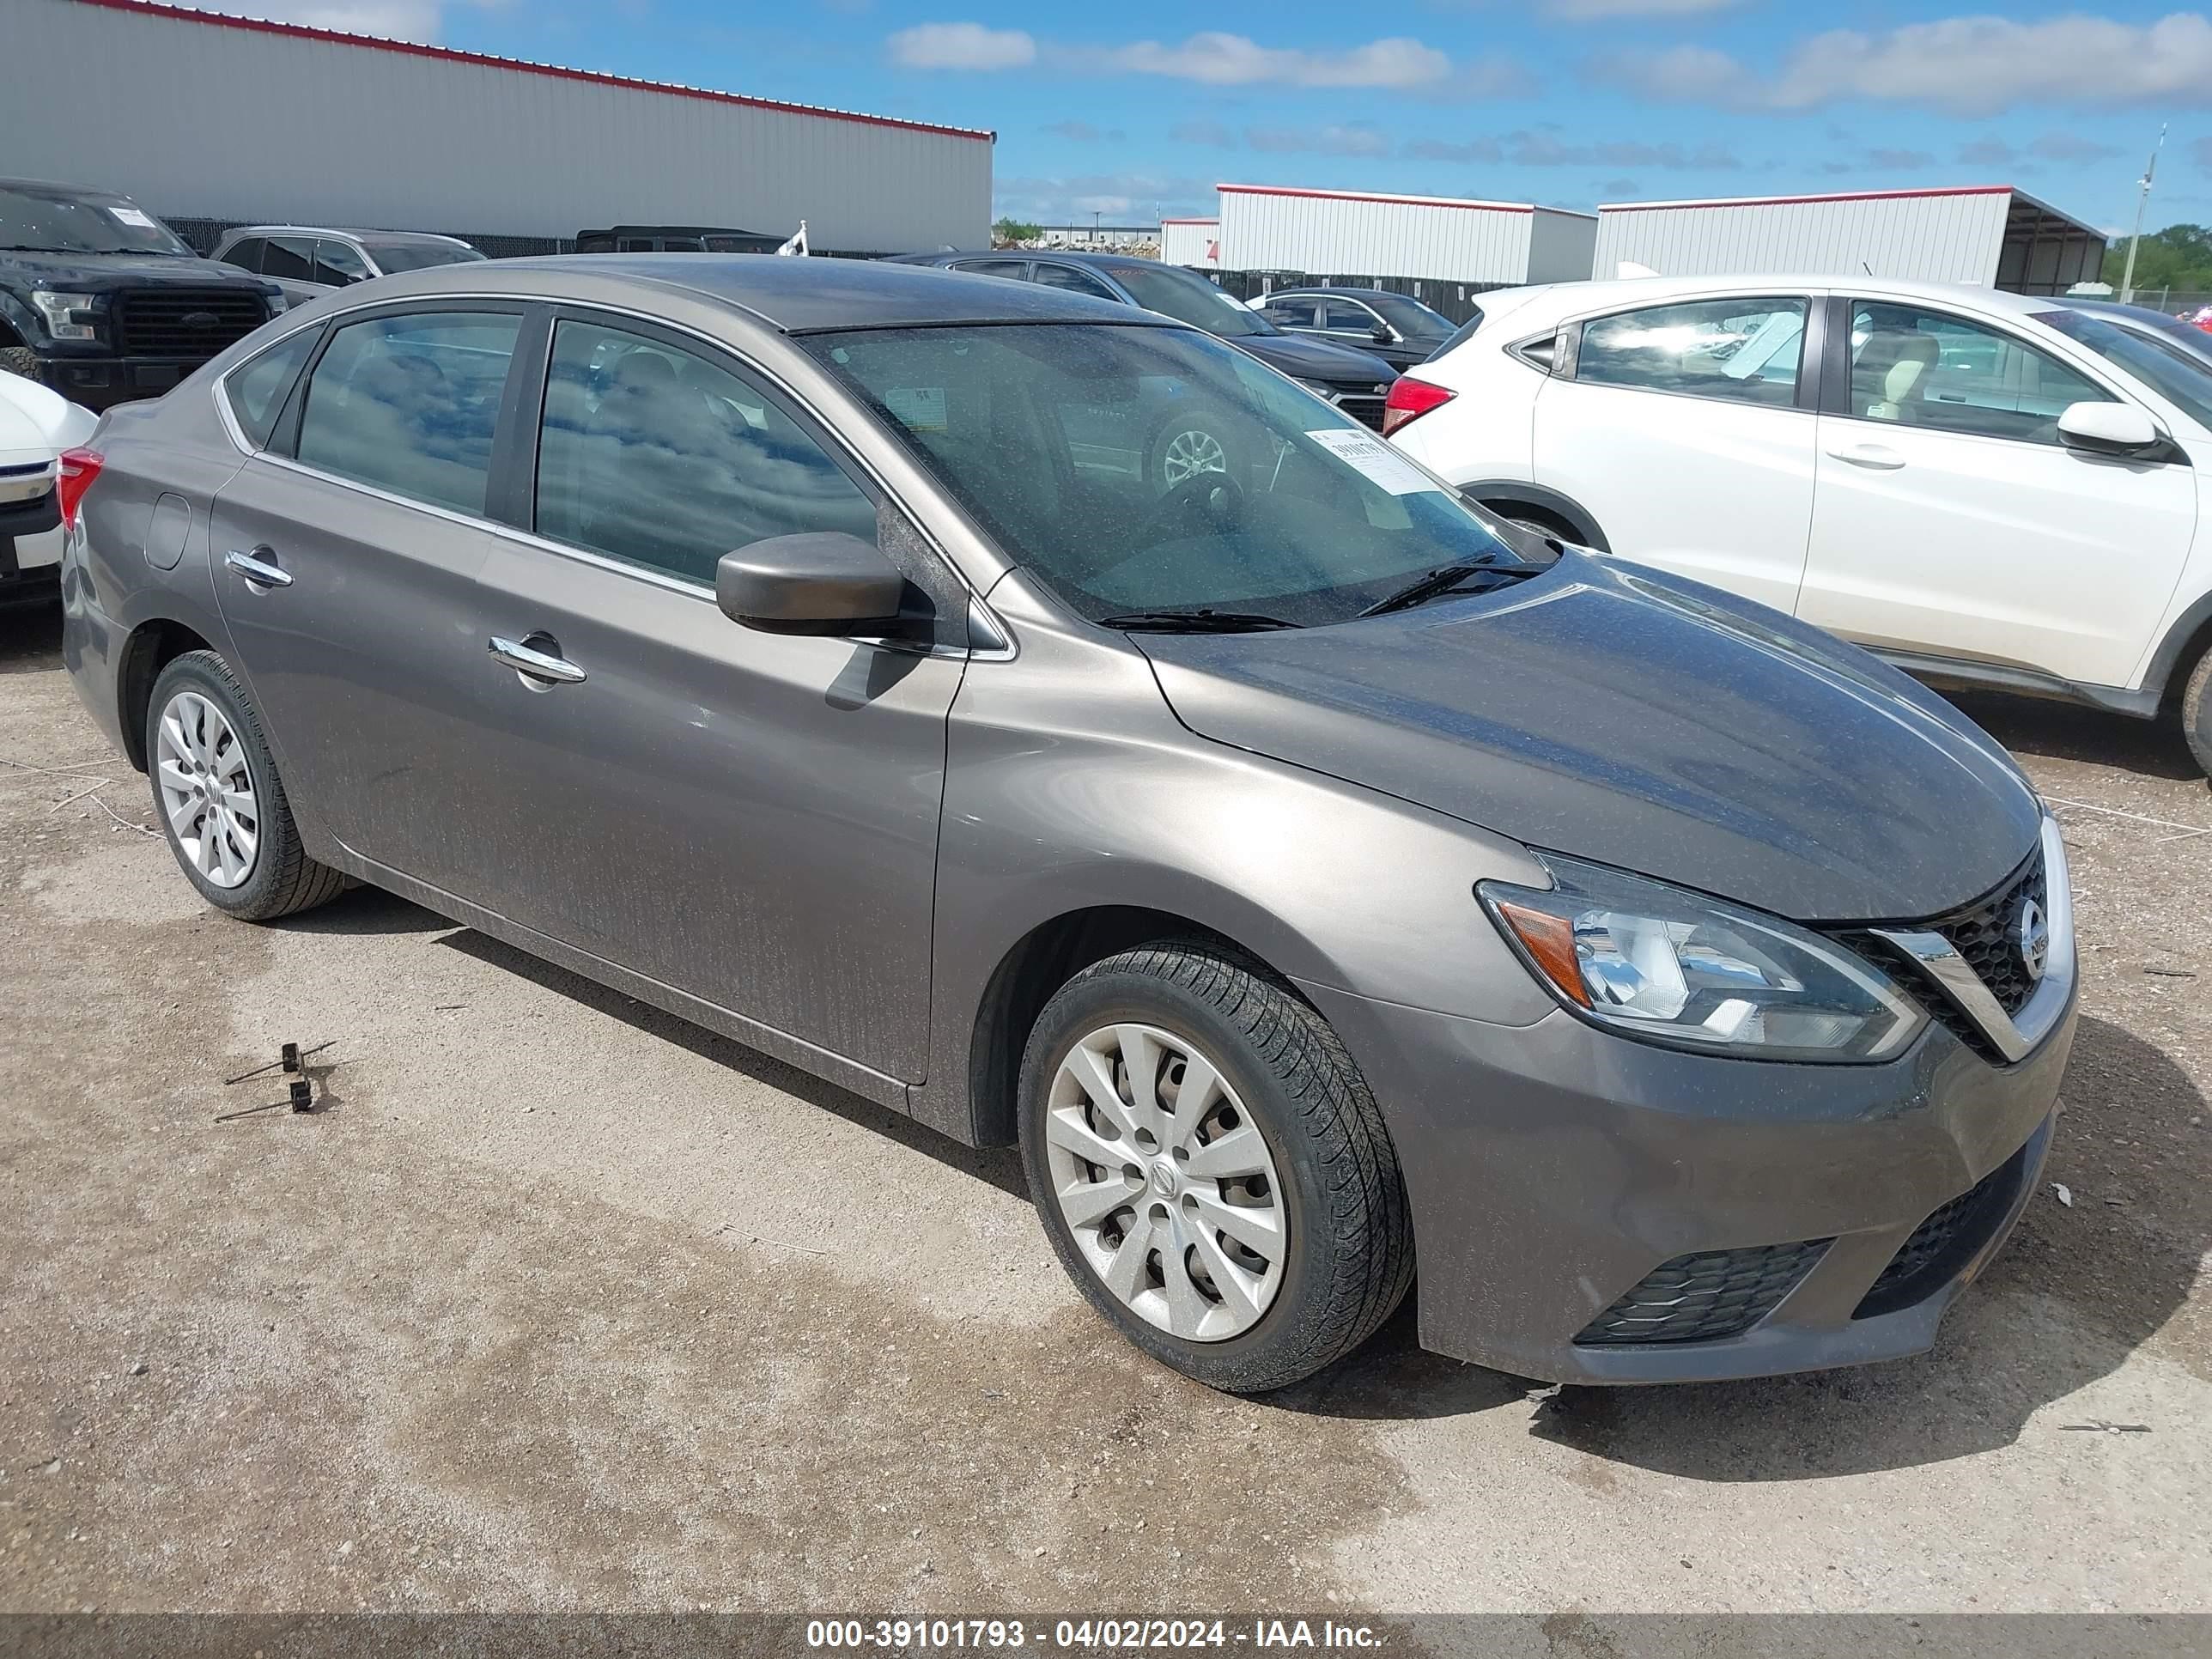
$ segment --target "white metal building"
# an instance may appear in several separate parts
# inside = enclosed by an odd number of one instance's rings
[[[1163,218],[1160,228],[1160,258],[1164,263],[1186,267],[1218,268],[1221,265],[1221,221],[1218,218]]]
[[[690,88],[135,0],[0,0],[0,173],[122,191],[161,216],[229,222],[276,221],[536,238],[573,238],[580,228],[620,223],[711,224],[787,234],[805,218],[814,248],[876,251],[988,245],[994,134]]]
[[[1232,184],[1219,185],[1221,264],[1233,270],[1364,274],[1372,276],[1429,278],[1483,285],[1510,285],[1589,278],[1597,222],[1593,216],[1522,204]]]
[[[2027,294],[2057,294],[2100,274],[2107,243],[2103,233],[2008,185],[1795,197],[1604,204],[1599,210],[1594,274],[1610,278],[1626,260],[1669,276],[1774,272],[1857,274],[1993,287]]]

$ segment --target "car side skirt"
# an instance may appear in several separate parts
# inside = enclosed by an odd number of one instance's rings
[[[2162,686],[2155,684],[2140,690],[2069,681],[2029,668],[1944,658],[1934,655],[1868,647],[1882,660],[1919,678],[2069,701],[2134,718],[2154,719],[2160,708]]]

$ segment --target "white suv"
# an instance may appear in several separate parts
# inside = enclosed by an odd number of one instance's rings
[[[2212,372],[2188,353],[2054,300],[1923,283],[1767,276],[1571,283],[1484,295],[1480,321],[1393,390],[1384,429],[1392,441],[1475,500],[1549,534],[1725,587],[1826,628],[1927,678],[2067,696],[2143,718],[2175,711],[2199,763],[2212,769],[2212,533],[2201,533],[2212,462]]]

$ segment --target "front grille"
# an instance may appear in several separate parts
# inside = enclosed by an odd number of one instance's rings
[[[1385,405],[1382,398],[1370,396],[1351,397],[1346,396],[1336,398],[1336,404],[1341,410],[1372,430],[1379,432],[1382,429]]]
[[[1931,919],[1888,925],[1936,933],[1944,938],[1975,972],[2008,1015],[2017,1014],[2031,998],[2038,982],[2029,973],[2018,941],[2021,908],[2031,900],[2048,911],[2044,856],[2039,846],[2011,875],[1984,897]],[[1901,971],[1898,975],[1934,1018],[1985,1060],[2002,1064],[2002,1058],[1978,1027],[1924,972],[1917,961],[1872,933],[1856,928],[1838,931],[1837,936],[1863,954]]]
[[[2025,1146],[1969,1190],[1945,1202],[1920,1224],[1872,1285],[1854,1312],[1853,1318],[1867,1318],[1912,1306],[1949,1282],[1985,1244],[2015,1196],[2027,1152]]]
[[[207,360],[258,327],[270,315],[260,294],[236,289],[198,289],[163,287],[122,291],[115,296],[112,316],[117,351],[122,356]]]
[[[1684,1255],[1662,1264],[1613,1304],[1573,1339],[1577,1346],[1599,1346],[1710,1340],[1740,1334],[1769,1314],[1803,1279],[1833,1240],[1821,1239],[1791,1243]]]

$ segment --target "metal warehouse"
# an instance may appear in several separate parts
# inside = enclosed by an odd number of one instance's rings
[[[1589,278],[1597,221],[1591,216],[1524,204],[1230,184],[1219,185],[1221,264],[1231,269],[1438,279],[1486,287]]]
[[[1164,218],[1160,226],[1160,258],[1164,263],[1188,267],[1214,268],[1220,266],[1221,230],[1218,218]]]
[[[164,217],[233,222],[267,221],[442,231],[477,238],[568,239],[584,228],[629,222],[724,226],[787,234],[804,219],[816,250],[880,251],[985,244],[991,216],[993,134],[587,72],[135,0],[2,0],[6,43],[0,53],[0,172],[125,191]]]
[[[1626,260],[1668,276],[1776,272],[1856,274],[1992,287],[2025,294],[2054,295],[2100,276],[2107,243],[2103,233],[2011,186],[2002,185],[1798,197],[1604,204],[1599,210],[1594,274],[1610,278]]]

